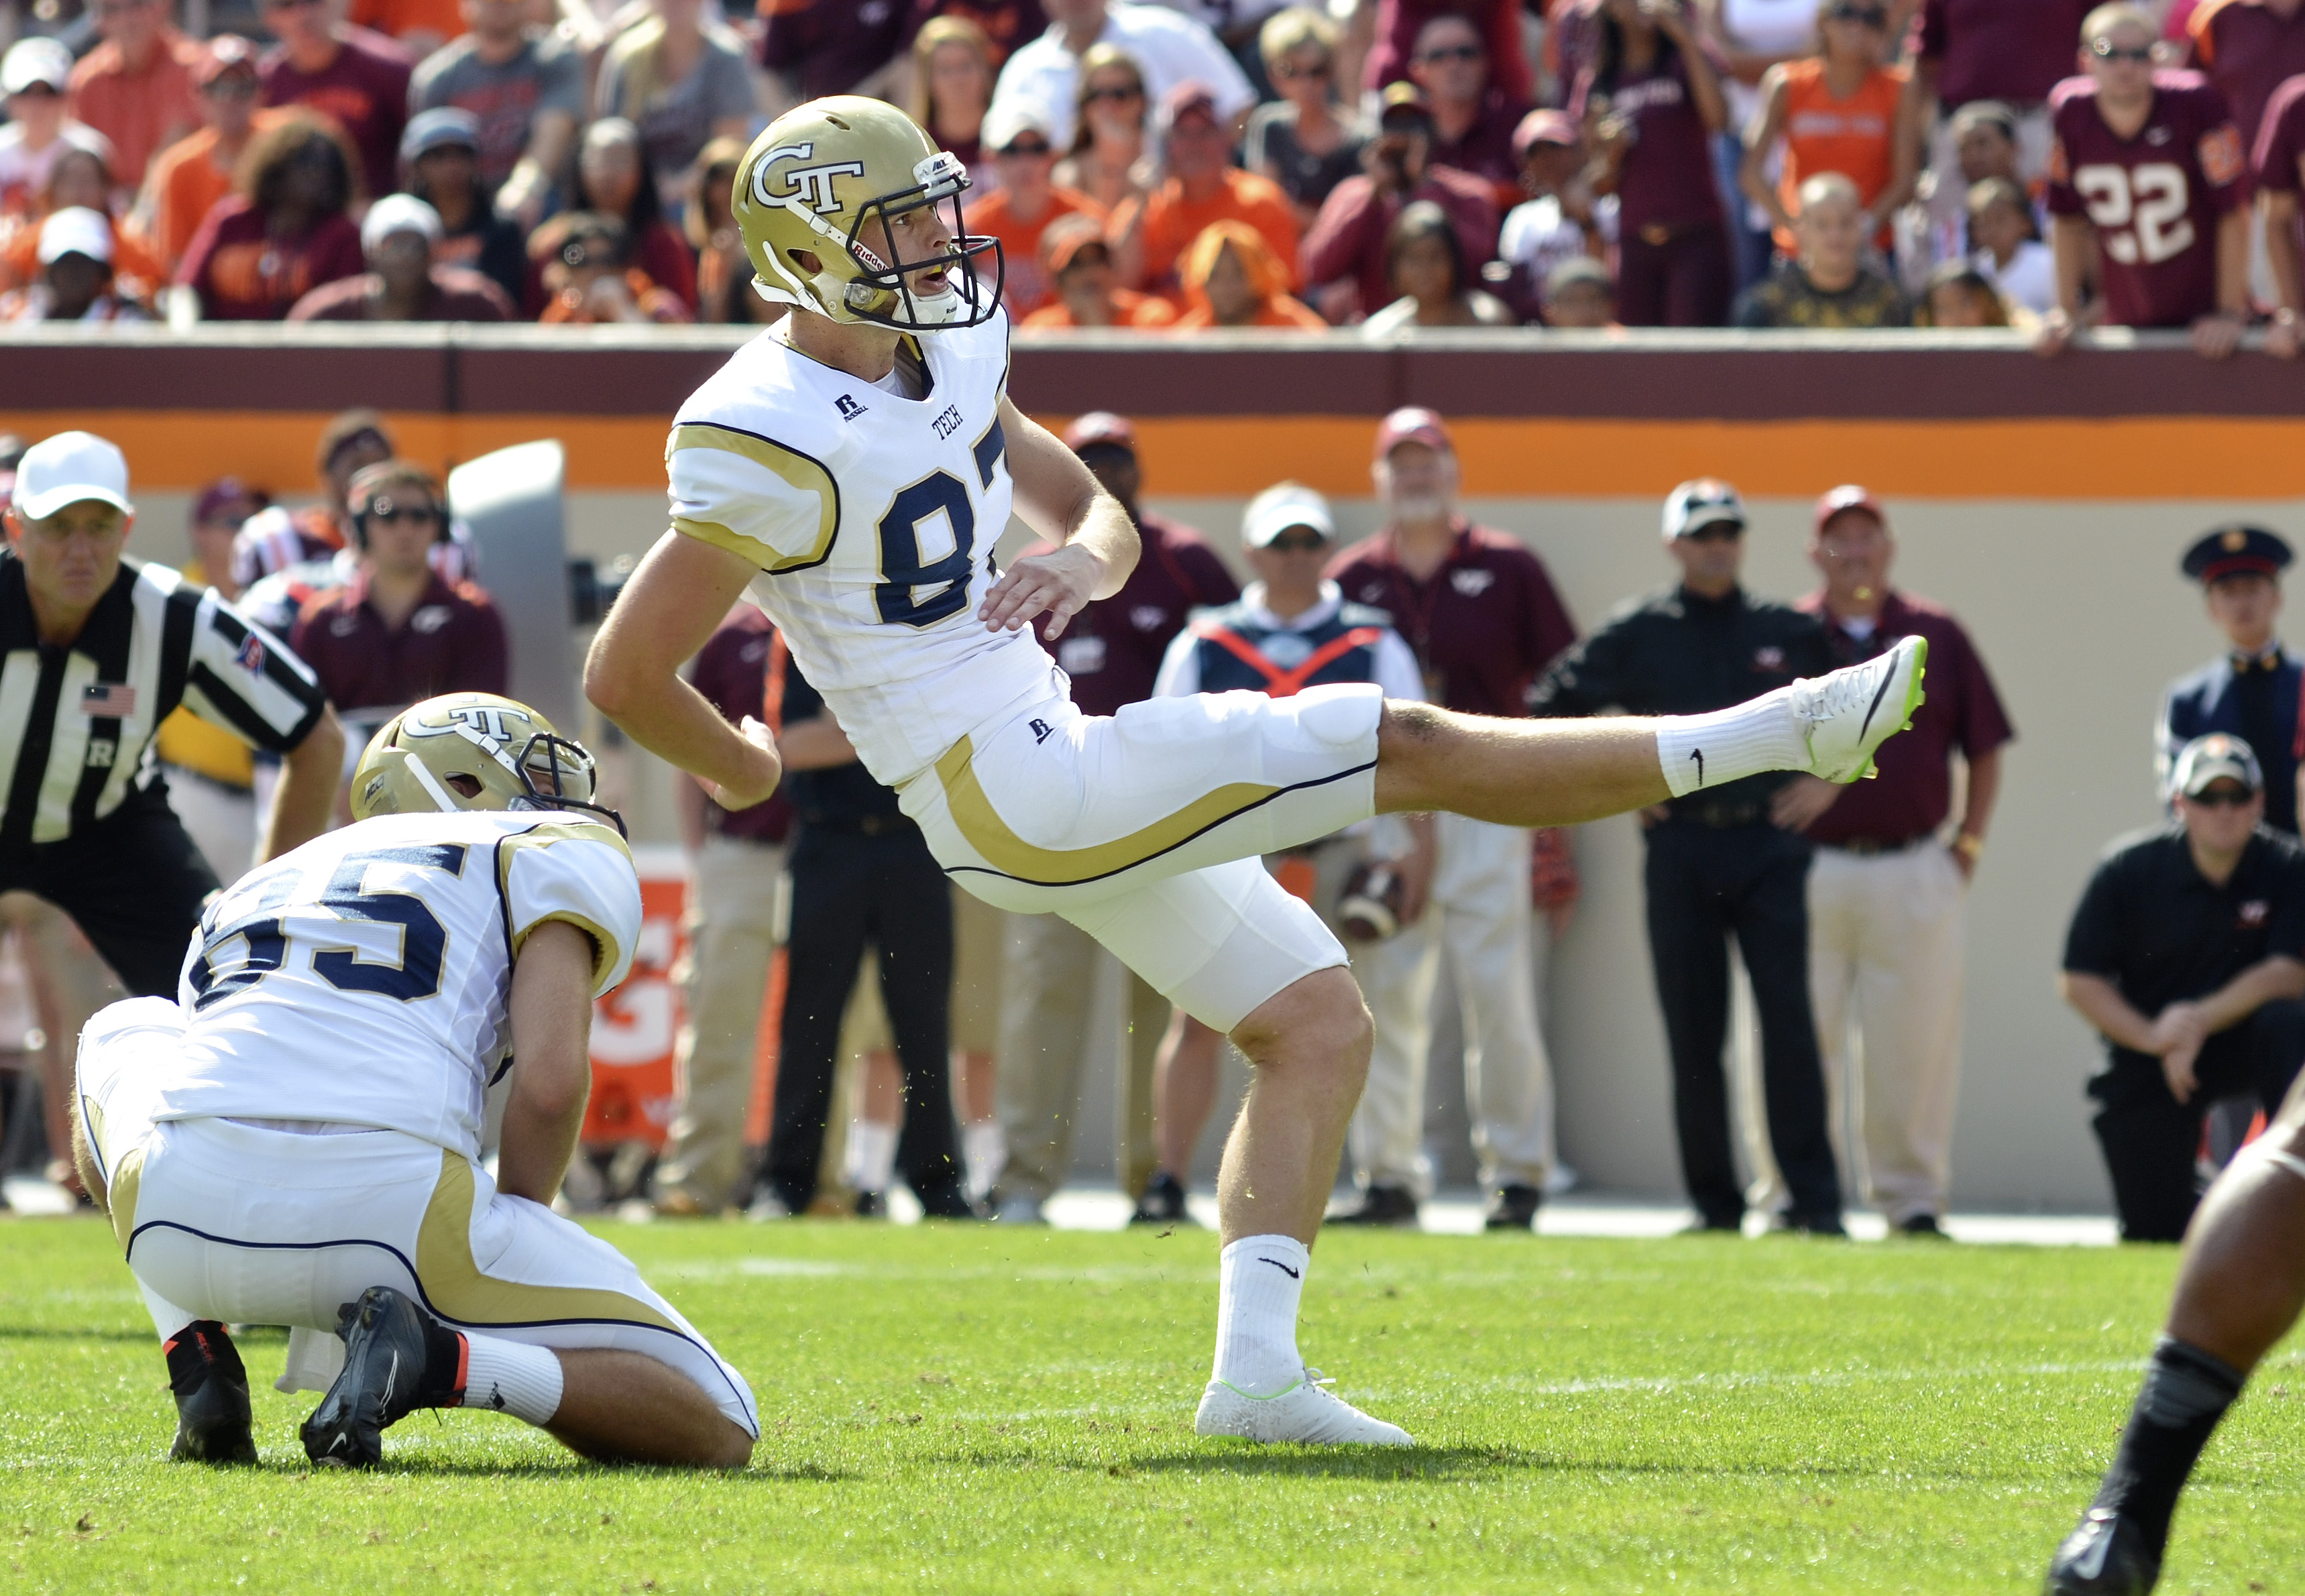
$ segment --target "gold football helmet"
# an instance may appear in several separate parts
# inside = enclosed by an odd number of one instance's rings
[[[546,717],[523,704],[495,694],[465,692],[424,700],[387,722],[369,743],[353,773],[352,810],[356,821],[387,814],[516,810],[581,810],[603,817],[625,833],[618,814],[595,802],[597,775],[593,757],[578,742],[559,735]]]
[[[959,198],[970,183],[960,159],[936,146],[904,112],[880,100],[838,95],[805,103],[774,121],[750,147],[736,174],[731,205],[762,297],[846,322],[868,322],[915,333],[976,326],[991,318],[998,301],[1005,266],[998,239],[965,236]],[[979,277],[980,263],[989,263],[989,281]]]

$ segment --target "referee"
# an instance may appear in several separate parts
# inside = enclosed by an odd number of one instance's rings
[[[324,830],[343,755],[343,735],[313,675],[276,641],[249,624],[211,590],[193,588],[168,569],[122,558],[133,513],[124,456],[106,439],[75,430],[46,438],[24,454],[5,521],[9,548],[0,556],[0,770],[8,773],[0,824],[0,890],[28,890],[69,913],[134,995],[173,995],[188,940],[217,879],[171,809],[152,744],[156,728],[179,704],[252,745],[285,755],[285,770],[256,853],[259,863]]]

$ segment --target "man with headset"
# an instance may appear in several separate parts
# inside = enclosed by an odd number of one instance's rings
[[[357,571],[349,583],[309,604],[293,627],[292,648],[312,669],[353,734],[349,741],[355,753],[376,727],[413,702],[453,692],[506,692],[508,685],[507,644],[503,624],[487,594],[472,582],[450,583],[434,569],[430,551],[447,536],[447,509],[438,482],[426,469],[404,458],[368,465],[352,480],[345,500]]]

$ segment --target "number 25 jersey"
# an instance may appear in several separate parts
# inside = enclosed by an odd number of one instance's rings
[[[2122,139],[2104,122],[2093,79],[2077,78],[2061,84],[2052,95],[2054,132],[2047,203],[2054,216],[2088,217],[2097,239],[2102,291],[2111,325],[2181,328],[2216,309],[2216,238],[2220,218],[2245,200],[2245,151],[2222,96],[2206,79],[2191,72],[2156,72],[2152,107],[2134,138]]]
[[[478,1159],[484,1092],[509,1043],[506,1007],[514,959],[532,931],[549,920],[572,923],[593,938],[593,994],[612,989],[628,971],[642,912],[630,852],[613,829],[568,812],[484,811],[380,816],[323,836],[251,872],[211,904],[197,930],[180,979],[178,1000],[185,1020],[180,1069],[160,1090],[156,1120],[215,1116],[338,1122],[396,1130]]]
[[[897,787],[927,768],[961,736],[999,713],[1063,694],[1063,680],[1030,629],[991,633],[975,613],[998,575],[992,548],[1008,522],[1013,493],[999,412],[1008,370],[1006,312],[976,327],[947,331],[917,340],[929,391],[913,401],[799,354],[770,330],[743,347],[680,408],[666,449],[674,530],[733,552],[760,569],[747,593],[780,629],[804,676],[815,686],[875,780]]]

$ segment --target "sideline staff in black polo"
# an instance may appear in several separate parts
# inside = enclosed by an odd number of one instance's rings
[[[2198,1200],[2195,1159],[2206,1106],[2219,1097],[2253,1090],[2268,1114],[2276,1111],[2305,1051],[2305,856],[2295,840],[2264,826],[2265,783],[2257,759],[2241,740],[2218,733],[2189,743],[2178,757],[2172,790],[2178,817],[2170,826],[2116,843],[2093,875],[2070,928],[2059,991],[2107,1040],[2108,1063],[2088,1089],[2102,1106],[2094,1122],[2112,1180],[2125,1240],[2180,1241]]]
[[[1809,992],[1806,883],[1813,848],[1799,833],[1841,790],[1770,773],[1703,790],[1647,811],[1646,901],[1649,939],[1673,1068],[1675,1117],[1686,1184],[1703,1229],[1736,1230],[1746,1209],[1731,1155],[1729,1104],[1722,1059],[1730,1008],[1729,938],[1733,935],[1751,978],[1761,1025],[1766,1118],[1772,1149],[1792,1199],[1784,1224],[1816,1234],[1841,1235],[1841,1191],[1827,1129],[1823,1070]],[[1720,709],[1835,667],[1825,632],[1815,616],[1747,594],[1739,584],[1745,514],[1733,487],[1705,478],[1679,486],[1665,502],[1665,546],[1684,571],[1680,584],[1628,606],[1554,662],[1530,695],[1533,716],[1591,716],[1612,708],[1635,715],[1685,715]]]
[[[951,887],[914,821],[900,811],[897,793],[872,779],[819,694],[793,663],[786,669],[778,747],[798,827],[788,865],[792,888],[787,984],[764,1193],[750,1211],[758,1218],[805,1213],[815,1196],[833,1090],[840,1025],[868,942],[878,946],[881,996],[905,1084],[897,1163],[930,1218],[977,1218],[963,1186],[949,1085],[949,1000],[954,952]]]
[[[187,584],[172,570],[122,557],[133,514],[124,457],[110,442],[81,431],[47,437],[24,454],[6,520],[10,550],[0,557],[0,770],[7,773],[0,828],[0,890],[26,889],[69,913],[134,995],[174,995],[191,931],[217,879],[172,811],[151,744],[157,727],[179,704],[258,748],[285,754],[285,770],[255,857],[259,863],[324,830],[342,762],[344,737],[314,677],[279,641],[249,623],[214,591]]]

